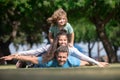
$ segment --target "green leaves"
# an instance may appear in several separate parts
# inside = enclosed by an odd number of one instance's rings
[[[81,17],[78,21],[77,19],[74,24],[73,24],[75,36],[75,42],[82,42],[80,41],[85,42],[89,42],[87,41],[94,42],[96,39],[96,30],[94,25],[89,22],[86,18],[82,18],[81,20]]]
[[[0,31],[1,34],[6,32],[6,34],[8,37],[11,31],[12,33],[12,26],[11,26],[13,21],[18,21],[22,24],[19,27],[19,32],[25,34],[24,37],[28,36],[28,35],[32,36],[36,34],[37,35],[41,34],[42,31],[48,32],[48,29],[49,27],[46,21],[47,18],[51,16],[54,11],[59,8],[62,8],[67,12],[68,16],[68,20],[72,25],[74,29],[75,35],[75,41],[77,42],[91,40],[89,41],[94,41],[97,37],[96,33],[96,29],[95,25],[90,22],[90,18],[94,16],[96,17],[97,16],[100,20],[104,20],[109,13],[112,9],[116,8],[117,5],[120,5],[120,0],[0,0],[1,10],[0,15],[1,25],[0,23],[1,28],[3,28],[4,26],[4,29],[5,30],[1,31],[2,29]],[[120,22],[119,15],[119,7],[117,7],[116,12],[116,13],[113,17],[115,18],[113,18],[117,24]],[[109,22],[112,24],[109,24],[110,26],[114,24],[113,22]],[[15,15],[11,15],[10,12],[14,14]],[[9,28],[5,27],[5,26],[9,26]],[[2,34],[0,37],[3,36]],[[111,31],[110,29],[110,31],[109,34]],[[22,34],[21,36],[23,36]],[[112,37],[111,35],[110,37]],[[18,37],[18,34],[17,35]]]

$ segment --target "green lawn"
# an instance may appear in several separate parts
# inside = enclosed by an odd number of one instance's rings
[[[1,66],[0,64],[0,80],[120,80],[120,64],[110,64],[109,66],[105,68],[101,68],[94,66],[87,66],[83,67],[71,68],[67,69],[57,68],[50,68],[48,69],[49,68],[40,69],[38,68],[18,69],[15,68],[15,65],[11,65]]]

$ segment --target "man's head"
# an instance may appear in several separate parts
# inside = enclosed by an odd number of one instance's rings
[[[58,48],[55,53],[56,59],[58,62],[58,63],[60,66],[64,65],[67,60],[68,56],[68,51],[69,53],[68,48],[68,46],[62,46],[58,47]]]

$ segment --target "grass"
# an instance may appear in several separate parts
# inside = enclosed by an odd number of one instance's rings
[[[109,66],[104,68],[100,68],[95,66],[88,66],[73,68],[64,69],[60,68],[42,68],[44,69],[37,68],[17,69],[16,70],[15,65],[0,65],[0,80],[120,80],[120,64],[110,64]]]

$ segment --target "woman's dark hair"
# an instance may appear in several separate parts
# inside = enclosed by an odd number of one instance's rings
[[[56,36],[53,41],[53,42],[50,46],[47,52],[48,53],[43,54],[42,58],[43,56],[43,63],[46,62],[47,62],[52,59],[54,58],[54,54],[56,50],[59,46],[59,42],[58,44],[59,38],[60,36],[65,35],[67,38],[68,40],[68,36],[66,30],[63,29],[61,30],[60,31]]]

